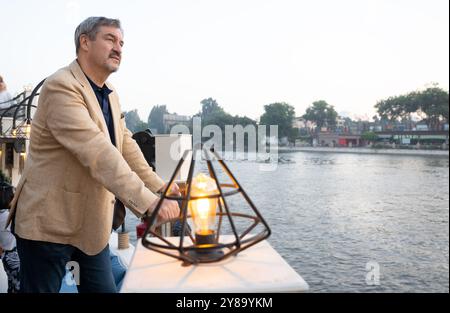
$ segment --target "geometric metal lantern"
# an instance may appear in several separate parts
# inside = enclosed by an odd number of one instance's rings
[[[13,136],[19,139],[22,138],[28,140],[30,139],[31,127],[31,120],[27,119],[25,120],[24,120],[18,125],[16,127],[13,131]]]
[[[21,137],[15,140],[13,145],[14,147],[15,152],[21,154],[25,153],[26,149],[26,145],[25,138]]]
[[[270,228],[249,197],[225,163],[216,152],[202,148],[201,152],[206,162],[208,174],[200,173],[194,177],[194,170],[196,163],[196,150],[185,151],[164,191],[156,207],[151,214],[147,221],[147,227],[142,238],[142,245],[149,249],[183,261],[185,265],[201,263],[208,263],[220,261],[237,254],[248,248],[269,237],[271,233]],[[180,201],[180,217],[171,220],[159,222],[157,216],[164,199]],[[184,162],[190,162],[190,166],[187,180],[181,195],[168,194]],[[162,236],[158,230],[167,223],[178,225],[180,229],[179,237],[175,241],[169,240]],[[245,202],[247,211],[238,210],[233,204],[229,203],[228,198],[233,196],[241,196]],[[213,161],[218,163],[229,183],[219,181],[218,172],[213,165]]]

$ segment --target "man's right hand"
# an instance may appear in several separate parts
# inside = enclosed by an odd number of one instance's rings
[[[173,200],[164,199],[159,210],[158,215],[158,221],[163,222],[161,221],[166,221],[168,220],[177,218],[180,214],[180,210],[177,201]],[[148,208],[148,213],[151,214],[156,207],[160,199],[156,199],[151,205],[149,209]]]

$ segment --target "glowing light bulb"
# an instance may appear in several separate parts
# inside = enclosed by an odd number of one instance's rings
[[[197,199],[191,200],[189,204],[189,208],[194,222],[194,230],[196,234],[203,235],[209,235],[214,233],[215,222],[217,206],[217,198],[205,198],[208,196],[213,195],[217,195],[218,193],[217,187],[215,181],[211,178],[202,173],[200,173],[192,180],[191,197],[206,197]]]

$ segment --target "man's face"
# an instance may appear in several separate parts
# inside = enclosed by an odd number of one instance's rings
[[[121,62],[123,41],[123,35],[120,29],[112,26],[101,26],[94,41],[87,39],[88,48],[88,57],[92,63],[106,71],[106,72],[111,73],[116,72],[119,68]]]

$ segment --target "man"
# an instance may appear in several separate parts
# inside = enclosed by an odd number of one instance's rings
[[[26,165],[12,201],[10,218],[14,217],[13,230],[17,237],[17,247],[21,261],[21,292],[58,292],[68,261],[77,261],[80,268],[79,292],[116,292],[111,269],[108,243],[112,224],[114,198],[118,198],[139,217],[154,209],[160,199],[154,194],[165,188],[165,184],[149,167],[120,114],[119,99],[113,87],[106,81],[109,75],[118,70],[122,58],[123,35],[119,20],[97,17],[91,17],[80,23],[75,32],[75,40],[77,59],[65,68],[61,69],[47,79],[42,89],[32,126],[29,153]],[[178,202],[164,200],[159,215],[160,219],[176,218],[179,214]],[[178,186],[174,186],[172,192],[178,192]]]

